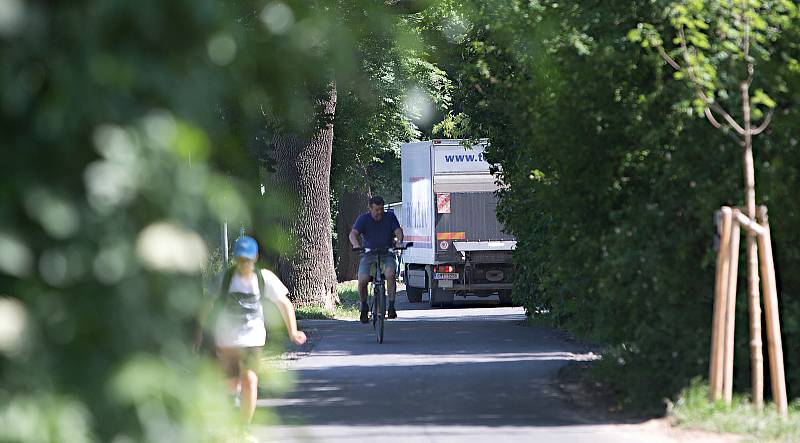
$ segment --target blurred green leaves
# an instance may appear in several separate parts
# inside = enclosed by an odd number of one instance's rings
[[[231,425],[236,422],[236,411],[228,406],[230,400],[226,394],[222,375],[214,365],[208,362],[193,366],[177,366],[173,362],[144,355],[131,357],[121,368],[115,376],[109,388],[109,394],[121,402],[132,406],[140,422],[145,425],[144,433],[148,441],[156,441],[166,439],[177,441],[213,442],[228,439],[235,434],[235,429]],[[191,377],[203,382],[198,384],[184,382],[186,377]],[[193,429],[185,426],[187,422],[204,424]]]
[[[67,443],[88,443],[96,441],[91,430],[92,426],[91,416],[82,402],[70,398],[43,395],[33,396],[21,396],[10,398],[7,406],[0,411],[0,440],[12,442],[55,441]]]
[[[0,1],[0,131],[3,135],[0,187],[0,442],[165,441],[220,441],[235,421],[222,399],[225,391],[211,356],[188,353],[195,313],[203,299],[202,272],[215,272],[221,257],[215,250],[221,222],[251,227],[267,252],[288,252],[292,247],[277,222],[291,212],[293,198],[268,188],[262,196],[259,173],[268,166],[257,162],[254,155],[275,130],[303,130],[314,124],[308,117],[320,85],[358,83],[363,58],[358,43],[377,35],[391,47],[399,18],[379,2],[343,1],[141,1],[48,3]],[[289,379],[272,379],[285,389]]]

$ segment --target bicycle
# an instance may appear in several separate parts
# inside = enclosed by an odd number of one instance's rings
[[[376,333],[377,342],[382,345],[384,338],[384,325],[387,307],[386,298],[385,277],[381,269],[384,255],[398,251],[402,251],[414,245],[410,242],[401,247],[387,248],[353,248],[353,251],[376,255],[376,261],[375,272],[372,276],[373,288],[373,298],[370,304],[371,320],[374,329]]]

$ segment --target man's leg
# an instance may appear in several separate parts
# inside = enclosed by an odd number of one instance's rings
[[[368,323],[369,311],[367,303],[367,292],[368,284],[371,278],[369,273],[371,264],[370,257],[366,255],[362,255],[359,265],[358,274],[358,290],[361,303],[360,310],[360,319],[361,323]]]
[[[397,317],[395,306],[396,290],[396,264],[394,256],[390,256],[385,262],[384,274],[387,288],[387,294],[389,302],[388,305],[388,312],[387,314],[388,318],[393,319]]]
[[[367,291],[368,285],[370,278],[371,278],[369,274],[363,274],[359,273],[358,278],[358,288],[360,300],[362,303],[366,303],[367,299]]]
[[[386,279],[387,290],[387,294],[390,304],[394,304],[395,299],[396,295],[396,283],[395,276],[396,274],[394,269],[386,269],[384,274]]]

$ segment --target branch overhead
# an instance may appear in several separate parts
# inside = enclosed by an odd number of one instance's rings
[[[765,131],[771,122],[772,117],[774,113],[774,108],[768,112],[768,113],[763,123],[757,128],[751,131],[751,135],[756,135],[760,134]]]
[[[699,97],[705,102],[706,106],[723,116],[728,125],[730,125],[735,131],[741,135],[745,135],[745,131],[735,120],[731,115],[718,104],[707,96],[703,90],[701,84],[695,76],[691,66],[688,53],[689,50],[686,41],[685,33],[682,27],[679,31],[682,53],[687,66],[687,72],[691,81],[694,86]]]

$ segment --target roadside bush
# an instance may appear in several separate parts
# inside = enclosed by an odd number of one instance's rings
[[[461,99],[468,122],[459,129],[469,135],[491,138],[490,160],[500,165],[499,178],[510,187],[501,192],[500,217],[519,241],[515,257],[520,270],[514,295],[532,315],[542,316],[548,323],[609,346],[602,364],[630,404],[663,407],[663,398],[672,398],[696,376],[707,374],[715,262],[713,213],[722,205],[742,206],[742,149],[730,138],[692,112],[693,90],[671,78],[673,74],[656,53],[647,52],[626,40],[626,33],[640,22],[660,23],[663,4],[609,4],[544,6],[534,2],[525,9],[513,2],[498,2],[490,7],[475,6],[470,46],[463,56],[471,63],[459,72]],[[755,139],[758,201],[769,206],[782,292],[781,304],[788,383],[794,397],[800,394],[800,355],[796,344],[800,338],[800,303],[791,295],[800,293],[800,250],[798,155],[792,127],[797,125],[798,75],[787,61],[797,57],[796,39],[788,33],[772,44],[781,57],[757,67],[760,85],[785,85],[772,89],[782,111],[769,131]],[[740,290],[737,323],[737,389],[749,389],[749,359],[746,302]],[[740,289],[745,286],[744,272],[740,273]]]

